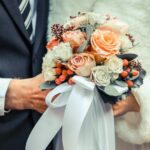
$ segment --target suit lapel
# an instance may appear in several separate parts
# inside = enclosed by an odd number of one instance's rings
[[[47,29],[47,25],[48,13],[48,0],[38,0],[37,9],[37,21],[36,28],[35,37],[35,41],[33,51],[33,58],[34,58],[38,50],[42,40],[42,38],[46,38],[43,36],[47,36],[45,34]]]
[[[31,42],[28,35],[27,31],[26,31],[22,17],[20,14],[20,12],[18,6],[17,0],[10,0],[12,1],[8,0],[1,0],[3,4],[8,12],[10,16],[20,31],[27,40],[31,43]]]

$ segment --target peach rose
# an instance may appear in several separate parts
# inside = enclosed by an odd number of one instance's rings
[[[52,38],[47,44],[46,48],[47,48],[49,52],[53,47],[58,45],[60,42],[61,41],[55,38]]]
[[[74,56],[68,61],[68,65],[69,69],[70,69],[76,73],[77,75],[84,76],[90,76],[91,72],[91,69],[96,66],[96,63],[93,55],[91,54],[86,53],[83,53],[79,54],[74,54]]]
[[[71,46],[73,49],[74,50],[81,46],[84,41],[85,41],[86,37],[85,33],[84,33],[79,30],[75,30],[77,31],[68,31],[66,32],[62,35],[64,43],[65,42],[69,42]]]
[[[119,53],[120,45],[120,32],[110,27],[106,26],[103,26],[98,29],[92,34],[91,39],[92,50],[101,57],[106,58],[115,54],[118,54]]]

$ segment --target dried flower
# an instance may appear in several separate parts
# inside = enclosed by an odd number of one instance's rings
[[[132,35],[128,33],[128,34],[125,35],[128,37],[132,44],[133,47],[134,45],[135,40]]]
[[[134,60],[130,62],[129,66],[133,69],[135,69],[139,71],[143,70],[141,63],[137,60]]]
[[[51,28],[53,35],[54,36],[58,39],[62,41],[62,34],[66,31],[63,25],[58,24],[54,24]]]

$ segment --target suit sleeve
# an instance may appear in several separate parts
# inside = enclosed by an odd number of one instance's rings
[[[0,116],[3,116],[4,115],[6,111],[5,110],[5,98],[7,90],[8,90],[9,84],[11,80],[12,79],[4,78],[0,78]]]

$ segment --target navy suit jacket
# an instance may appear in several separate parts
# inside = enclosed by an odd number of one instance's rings
[[[24,26],[24,24],[18,8],[17,0],[0,0],[0,78],[27,78],[32,77],[40,73],[41,71],[42,58],[46,51],[45,47],[46,43],[46,32],[47,28],[48,10],[48,0],[38,0],[37,13],[37,22],[36,27],[35,42],[32,44],[29,39],[28,34]],[[37,121],[40,115],[38,113],[31,110],[26,110],[22,111],[12,111],[4,116],[0,117],[0,150],[24,150],[26,141],[33,127]]]

